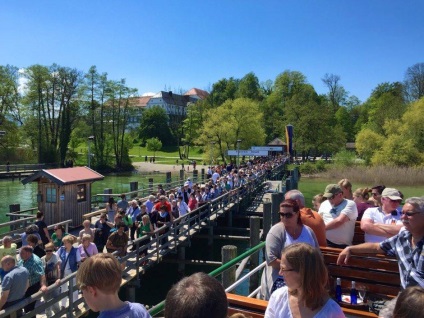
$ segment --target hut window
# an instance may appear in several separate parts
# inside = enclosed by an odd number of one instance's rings
[[[51,187],[46,188],[46,203],[56,203],[57,201],[57,192],[56,187],[53,186]]]
[[[86,201],[86,185],[84,184],[80,184],[78,185],[77,186],[77,201],[80,202]]]

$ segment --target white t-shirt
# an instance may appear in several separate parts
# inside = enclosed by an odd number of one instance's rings
[[[264,318],[292,318],[292,313],[289,304],[288,289],[287,285],[274,291],[270,298],[265,314]],[[345,317],[344,313],[338,304],[333,300],[330,297],[321,309],[313,318],[341,318]]]
[[[326,225],[331,221],[336,218],[341,214],[346,215],[350,220],[338,227],[330,230],[326,230],[326,237],[330,242],[341,245],[352,245],[353,235],[354,237],[355,224],[358,214],[357,208],[355,202],[347,199],[343,199],[343,200],[339,205],[335,207],[331,206],[330,200],[325,200],[321,205],[318,212],[323,219]]]
[[[373,223],[384,224],[394,224],[398,225],[403,223],[400,218],[401,215],[398,211],[396,215],[386,214],[382,211],[380,207],[375,207],[366,209],[363,215],[362,219],[372,219]],[[365,232],[365,242],[381,242],[388,237],[369,234]]]

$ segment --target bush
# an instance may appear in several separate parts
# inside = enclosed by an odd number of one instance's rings
[[[351,167],[355,165],[356,157],[355,152],[347,150],[343,150],[339,152],[333,157],[333,161],[336,166],[341,167]]]

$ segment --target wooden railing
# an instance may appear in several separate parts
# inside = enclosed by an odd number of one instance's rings
[[[259,191],[264,185],[264,181],[268,179],[280,177],[284,171],[285,165],[280,165],[273,170],[270,175],[263,175],[249,182],[243,186],[226,193],[215,199],[192,211],[187,215],[180,217],[156,230],[153,234],[144,236],[135,240],[132,244],[135,245],[135,250],[128,253],[125,257],[119,258],[120,262],[127,262],[127,266],[124,270],[124,277],[129,277],[124,279],[121,285],[128,283],[132,279],[139,279],[140,268],[143,268],[142,264],[147,261],[152,262],[160,261],[164,256],[174,250],[181,244],[188,240],[203,228],[211,225],[220,216],[231,210],[233,206],[240,203],[243,199],[253,192]],[[70,301],[68,307],[52,317],[60,317],[65,314],[69,317],[78,317],[88,310],[85,306],[81,297],[76,301],[72,299],[72,294],[77,288],[74,284],[73,279],[77,273],[74,273],[61,280],[59,286],[50,286],[49,291],[58,288],[62,285],[69,283],[69,291],[61,293],[53,299],[43,304],[24,316],[26,318],[33,317],[39,314],[43,314],[45,309],[55,303],[60,302],[64,297],[69,297]],[[4,310],[0,311],[0,318],[5,317],[9,315],[13,318],[16,316],[16,311],[35,300],[40,300],[44,293],[39,292],[28,298]],[[153,238],[148,244],[139,245],[147,237]],[[147,248],[148,254],[140,258],[140,252]],[[163,238],[168,238],[168,242],[161,244]],[[60,223],[69,223],[72,221],[68,220]],[[90,213],[85,215],[89,217],[94,216]],[[95,213],[100,214],[97,210]]]

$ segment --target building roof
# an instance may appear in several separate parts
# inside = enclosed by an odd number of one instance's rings
[[[203,100],[210,94],[206,91],[197,88],[193,88],[183,94],[185,95],[192,96],[196,96]]]
[[[142,97],[137,97],[133,98],[132,103],[132,107],[146,107],[148,102],[149,102],[152,97],[153,96],[140,96]]]
[[[168,92],[162,91],[153,96],[151,99],[151,104],[155,103],[154,99],[160,98],[166,103],[170,105],[184,106],[185,107],[189,102],[193,102],[197,101],[193,98],[187,95],[183,95],[175,94],[171,91]]]
[[[26,178],[21,181],[24,185],[31,182],[44,178],[48,179],[55,183],[59,185],[63,185],[76,183],[87,182],[91,182],[104,179],[104,176],[89,168],[84,166],[84,167],[63,168],[55,169],[45,169],[41,170]]]
[[[286,146],[286,142],[285,142],[278,138],[275,138],[275,139],[268,143],[267,145],[270,146]]]

